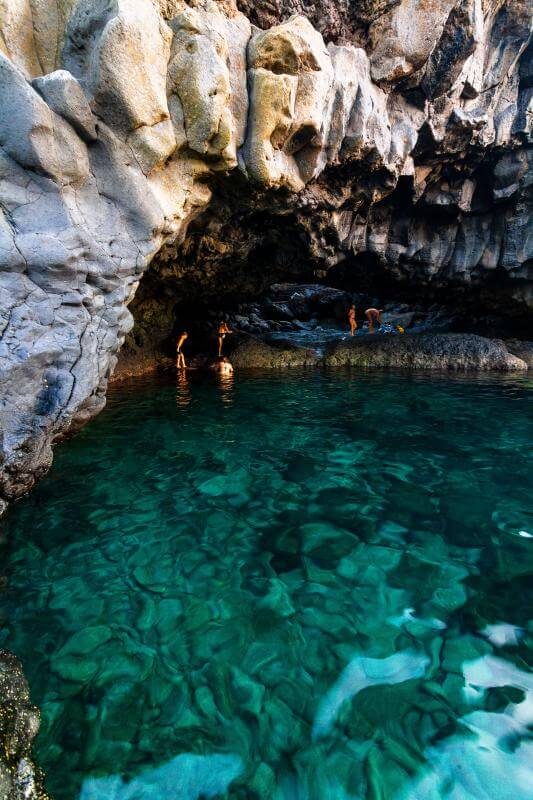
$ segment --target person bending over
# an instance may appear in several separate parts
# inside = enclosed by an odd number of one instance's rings
[[[369,329],[370,333],[375,333],[374,325],[376,321],[379,327],[382,323],[381,315],[382,309],[370,308],[366,310],[365,315],[368,321],[369,325]]]
[[[234,332],[230,329],[225,321],[220,321],[218,328],[218,355],[219,359],[222,356],[222,352],[224,340],[227,334],[231,334]]]
[[[188,332],[182,332],[179,336],[176,345],[176,358],[177,356],[176,365],[177,369],[186,369],[186,364],[182,348],[184,344],[188,337]]]
[[[352,304],[348,312],[348,317],[350,328],[350,335],[353,337],[357,328],[356,315],[356,309],[354,304]]]

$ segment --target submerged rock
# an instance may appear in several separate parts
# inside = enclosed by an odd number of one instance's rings
[[[382,336],[378,334],[372,337],[356,337],[329,346],[324,363],[329,367],[350,366],[465,371],[469,370],[492,371],[514,371],[527,370],[527,364],[521,359],[511,354],[503,342],[469,334],[431,334],[392,336]]]
[[[32,762],[32,746],[40,724],[40,715],[38,709],[30,703],[29,689],[20,664],[16,658],[4,650],[0,650],[0,797],[4,800],[48,800],[42,786],[42,776],[39,770]]]

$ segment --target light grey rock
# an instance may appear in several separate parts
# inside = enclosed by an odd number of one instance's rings
[[[52,110],[69,122],[80,137],[87,142],[91,142],[97,139],[96,121],[84,92],[78,81],[66,70],[57,70],[52,73],[33,79],[32,84]]]
[[[205,235],[218,246],[206,248],[206,259],[230,258],[244,237],[225,237],[223,224],[242,229],[248,213],[257,215],[272,207],[279,209],[282,229],[288,212],[296,224],[298,257],[312,261],[322,273],[342,263],[377,263],[394,280],[430,290],[452,285],[490,293],[496,279],[505,276],[506,294],[493,300],[531,309],[530,126],[529,8],[525,0],[483,6],[476,0],[404,0],[396,4],[369,2],[353,16],[316,1],[308,6],[314,21],[323,5],[322,35],[304,16],[272,15],[271,28],[255,29],[233,2],[165,0],[36,0],[30,4],[4,0],[0,22],[0,496],[2,503],[24,494],[52,463],[52,441],[95,415],[104,406],[106,389],[120,349],[134,322],[129,309],[145,269],[164,246],[178,256],[190,223],[213,203]],[[213,200],[210,185],[218,172],[217,187],[228,186],[228,196]],[[245,243],[250,254],[261,240],[257,225]],[[197,271],[200,282],[213,274],[209,263]],[[286,362],[314,360],[309,355],[292,355]],[[263,353],[262,362],[279,361],[279,355]],[[265,19],[262,4],[253,19]]]
[[[0,52],[0,96],[2,100],[2,113],[0,117],[0,144],[5,154],[14,160],[22,168],[43,174],[61,185],[66,185],[87,178],[89,170],[87,150],[69,125],[56,115],[40,96],[26,81],[22,73]]]

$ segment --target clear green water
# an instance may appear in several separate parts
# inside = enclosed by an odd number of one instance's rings
[[[37,750],[55,800],[196,800],[220,797],[247,800],[524,800],[531,797],[533,745],[527,734],[533,718],[533,679],[527,665],[533,634],[530,581],[533,562],[531,379],[454,379],[443,376],[316,374],[239,377],[234,382],[144,383],[114,391],[108,409],[88,428],[58,449],[52,474],[10,514],[6,558],[10,589],[0,600],[4,624],[0,641],[21,656],[44,721]]]

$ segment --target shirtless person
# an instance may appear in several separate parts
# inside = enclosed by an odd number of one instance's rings
[[[365,315],[368,321],[369,325],[369,329],[370,333],[374,333],[374,321],[376,321],[379,327],[382,323],[381,315],[382,309],[370,308],[366,310]]]
[[[178,338],[176,345],[176,353],[177,357],[176,366],[179,369],[186,369],[186,364],[184,356],[181,348],[188,337],[188,332],[182,332]]]
[[[234,332],[230,330],[225,321],[220,321],[218,329],[218,357],[220,358],[222,355],[223,343],[226,335]]]
[[[350,328],[350,335],[354,337],[355,331],[357,329],[356,314],[356,309],[354,304],[352,304],[348,312],[348,317]]]
[[[221,356],[210,368],[218,372],[222,375],[229,375],[233,374],[234,370],[233,366],[228,360],[225,356]]]

